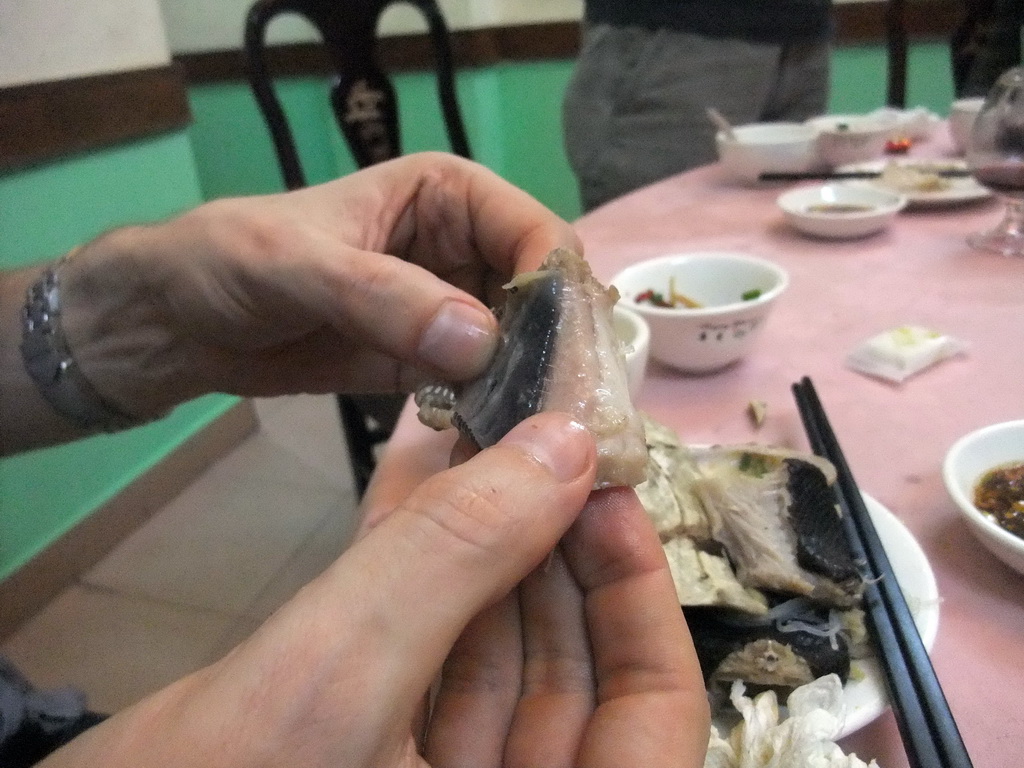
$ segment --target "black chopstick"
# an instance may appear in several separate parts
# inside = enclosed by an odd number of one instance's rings
[[[759,181],[769,182],[778,181],[830,180],[865,179],[879,178],[882,174],[881,170],[866,171],[825,171],[790,173],[776,172],[761,173],[758,177]],[[944,178],[965,178],[971,175],[967,169],[961,168],[942,168],[938,169],[928,169],[928,172]]]
[[[843,521],[853,556],[867,567],[864,602],[868,625],[877,644],[892,707],[909,761],[914,768],[971,768],[972,763],[895,575],[856,483],[810,379],[806,377],[792,387],[812,450],[833,463],[837,472],[837,493]]]

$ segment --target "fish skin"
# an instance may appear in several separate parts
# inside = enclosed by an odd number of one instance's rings
[[[834,672],[845,684],[850,672],[850,651],[847,641],[841,634],[836,636],[836,648],[832,647],[832,639],[801,630],[782,632],[774,622],[762,625],[739,626],[728,621],[721,610],[701,608],[685,608],[684,612],[699,659],[706,683],[721,679],[716,675],[723,662],[732,655],[759,641],[768,640],[789,648],[796,658],[801,659],[806,665],[814,679]],[[740,679],[755,680],[763,670],[751,669],[745,678],[742,674],[735,675]],[[822,620],[827,616],[828,609],[820,609]]]
[[[827,483],[822,473],[809,463],[794,459],[788,459],[784,461],[788,474],[788,489],[791,500],[789,511],[791,522],[797,534],[797,559],[800,565],[810,571],[827,577],[836,583],[858,585],[861,579],[860,569],[854,560],[841,523],[833,489]]]
[[[484,375],[466,385],[458,395],[453,418],[453,424],[479,448],[495,444],[517,424],[542,410],[544,403],[544,391],[550,368],[555,338],[561,316],[558,300],[564,285],[564,277],[557,272],[552,271],[530,283],[530,289],[512,292],[502,313],[501,340],[498,350]],[[526,349],[516,342],[520,339],[530,339],[530,346]]]

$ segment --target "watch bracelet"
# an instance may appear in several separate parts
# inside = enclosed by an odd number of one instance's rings
[[[58,414],[81,429],[91,431],[116,432],[138,425],[147,421],[126,414],[103,399],[80,369],[67,342],[62,325],[61,293],[58,272],[63,260],[44,270],[41,276],[27,290],[25,303],[22,310],[22,340],[20,348],[25,368],[41,395]]]

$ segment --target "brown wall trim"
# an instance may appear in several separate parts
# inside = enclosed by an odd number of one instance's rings
[[[185,127],[191,120],[182,70],[177,64],[162,67],[99,75],[42,83],[0,88],[0,172],[68,155]]]
[[[189,438],[185,442],[105,504],[0,583],[0,641],[12,634],[22,623],[33,616],[62,591],[73,584],[118,544],[182,491],[218,459],[229,452],[259,428],[253,404],[247,400],[239,403]]]
[[[490,66],[500,62],[575,58],[579,47],[580,25],[574,21],[453,31],[451,36],[455,65],[459,68]],[[885,2],[861,2],[836,5],[837,45],[883,43],[885,38]],[[908,0],[905,12],[907,33],[911,39],[946,39],[962,14],[958,0]],[[189,84],[245,79],[243,55],[239,49],[177,55],[174,60],[183,66]],[[432,55],[427,34],[381,37],[378,48],[382,66],[390,71],[397,71],[432,68]],[[281,77],[327,73],[327,62],[316,42],[273,46],[267,54],[270,70]]]
[[[948,40],[951,33],[964,15],[963,0],[904,0],[904,24],[908,38],[919,40]],[[872,44],[884,43],[886,38],[885,17],[887,2],[856,2],[836,5],[837,30],[836,39],[839,45]]]
[[[454,64],[460,68],[491,66],[502,61],[572,58],[577,53],[579,37],[579,24],[575,22],[552,23],[458,31],[450,33]],[[176,55],[174,60],[183,66],[189,84],[245,79],[244,60],[240,49]],[[378,46],[381,66],[390,71],[400,71],[432,68],[433,55],[428,36],[424,33],[381,37]],[[327,60],[317,43],[297,43],[270,47],[267,56],[269,69],[278,76],[297,76],[328,72]]]

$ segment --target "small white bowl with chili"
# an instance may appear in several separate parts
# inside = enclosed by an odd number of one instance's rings
[[[864,237],[883,230],[908,203],[908,198],[902,194],[867,185],[836,183],[793,189],[779,196],[777,203],[788,223],[803,233],[816,237],[830,239],[848,239]]]
[[[971,531],[988,550],[1014,570],[1024,574],[1024,419],[984,427],[961,438],[951,447],[944,461],[943,476],[947,490]]]
[[[762,327],[777,300],[786,290],[789,280],[786,270],[766,259],[738,252],[693,252],[662,256],[635,263],[618,274],[611,282],[621,294],[621,304],[633,310],[645,319],[650,330],[650,357],[685,373],[705,374],[720,370],[739,361],[753,349]]]

